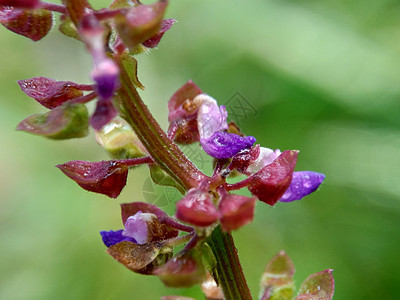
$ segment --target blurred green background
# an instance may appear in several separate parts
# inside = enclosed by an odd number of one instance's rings
[[[139,75],[147,90],[141,94],[166,129],[166,102],[175,90],[190,78],[222,104],[230,102],[227,107],[235,110],[243,131],[257,137],[259,143],[270,148],[301,149],[297,170],[324,171],[327,179],[318,192],[301,201],[289,204],[281,203],[272,208],[262,203],[257,203],[255,221],[233,234],[252,293],[257,296],[259,279],[268,260],[283,248],[295,262],[297,287],[309,274],[333,267],[336,284],[335,299],[399,299],[400,267],[400,120],[400,2],[395,0],[274,0],[232,1],[192,0],[188,1],[171,1],[167,16],[179,20],[152,54],[139,56]],[[55,30],[38,44],[0,28],[0,94],[1,178],[0,239],[2,248],[0,258],[0,299],[158,299],[163,295],[180,294],[202,299],[199,287],[178,291],[165,288],[157,278],[136,275],[114,261],[105,252],[98,231],[121,228],[119,202],[145,201],[156,203],[172,213],[176,196],[173,191],[150,185],[147,168],[143,167],[130,174],[129,184],[117,201],[84,191],[52,166],[71,160],[102,160],[108,158],[91,136],[85,139],[56,142],[14,131],[18,122],[30,114],[46,110],[19,91],[16,80],[39,76],[89,83],[91,60],[82,45],[61,35]],[[185,150],[200,167],[207,169],[207,158],[196,145]],[[233,104],[238,98],[249,109],[247,115]],[[97,8],[104,7],[107,1],[92,2]]]

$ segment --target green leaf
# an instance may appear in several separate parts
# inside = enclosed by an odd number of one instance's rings
[[[58,28],[61,33],[67,36],[75,39],[81,41],[80,35],[79,35],[78,31],[70,18],[66,17],[63,17],[60,24]]]
[[[144,85],[139,81],[137,74],[137,68],[138,64],[136,59],[131,55],[127,52],[124,52],[121,57],[121,59],[122,63],[128,74],[132,84],[136,87],[137,87],[143,90],[145,89]]]
[[[186,191],[184,190],[183,190],[181,186],[174,181],[171,176],[170,176],[158,166],[154,164],[153,165],[149,165],[150,173],[152,179],[154,183],[155,183],[162,186],[168,186],[177,188],[183,195]]]

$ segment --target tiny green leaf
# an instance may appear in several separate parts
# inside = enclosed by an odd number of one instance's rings
[[[18,124],[17,129],[18,130],[24,131],[32,134],[39,135],[52,139],[65,139],[85,137],[88,133],[88,119],[89,121],[88,110],[84,104],[72,104],[67,102],[62,105],[55,108],[49,112],[36,114],[29,116]]]
[[[181,186],[174,181],[167,173],[158,166],[154,164],[153,165],[149,165],[150,173],[152,179],[154,183],[155,183],[162,186],[168,186],[177,188],[183,195],[184,191],[185,190],[182,190]]]
[[[131,55],[127,52],[124,52],[121,57],[122,64],[127,72],[131,81],[132,84],[137,87],[143,90],[145,89],[144,85],[139,81],[137,74],[137,60]]]
[[[73,38],[79,41],[81,41],[80,35],[79,35],[78,31],[70,18],[68,17],[63,16],[61,19],[61,22],[58,28],[60,32],[66,36]]]

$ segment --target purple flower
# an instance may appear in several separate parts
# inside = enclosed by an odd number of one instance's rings
[[[254,144],[256,140],[253,136],[242,137],[238,135],[230,133],[218,131],[208,138],[201,138],[200,142],[205,152],[209,155],[215,158],[221,159],[228,158],[232,157],[244,149],[250,148]]]
[[[325,174],[309,171],[300,171],[295,173],[294,171],[292,181],[289,187],[283,195],[279,200],[281,202],[291,202],[297,200],[299,200],[313,192],[318,188],[325,178]]]
[[[244,149],[250,148],[255,143],[256,139],[252,136],[244,137],[235,134],[222,131],[228,129],[227,121],[227,112],[225,106],[218,106],[216,100],[205,94],[201,94],[195,97],[194,102],[200,103],[197,115],[198,129],[200,137],[200,143],[207,154],[218,159],[228,158],[232,157]]]
[[[94,69],[91,74],[93,79],[97,84],[97,90],[100,98],[105,99],[109,99],[113,96],[114,92],[118,87],[119,83],[119,70],[117,66],[114,61],[108,58],[101,58],[96,64]]]
[[[125,224],[125,230],[123,231],[123,235],[129,237],[134,238],[137,244],[144,244],[148,242],[151,234],[149,228],[149,223],[158,221],[156,215],[149,213],[143,213],[139,211],[134,215],[129,217]]]
[[[102,238],[104,244],[108,247],[114,245],[123,241],[128,241],[136,243],[135,239],[123,235],[124,230],[120,229],[122,230],[112,231],[114,230],[106,231],[100,231],[100,234]]]

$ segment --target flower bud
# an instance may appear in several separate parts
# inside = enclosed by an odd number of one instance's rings
[[[254,210],[256,198],[252,198],[240,195],[232,194],[228,194],[223,196],[220,202],[219,207],[219,211],[221,215],[220,222],[223,230],[228,231],[235,230],[249,223],[253,220],[254,216]]]
[[[217,209],[213,203],[210,194],[207,192],[200,191],[195,189],[190,189],[187,193],[181,200],[177,202],[176,217],[180,220],[195,226],[202,227],[210,226],[211,225],[218,220],[219,214]]]
[[[249,184],[248,188],[252,194],[262,201],[272,206],[279,200],[288,188],[291,182],[294,169],[297,161],[298,151],[285,151],[271,164],[266,166],[248,178]]]
[[[19,123],[16,130],[19,130],[53,139],[66,139],[83,137],[88,134],[88,112],[86,106],[83,104],[78,104],[64,103],[64,104],[55,108],[49,112],[45,113],[31,115]]]
[[[28,10],[15,8],[8,6],[0,7],[0,23],[8,29],[18,34],[26,37],[34,41],[40,40],[49,33],[53,25],[53,17],[51,12],[47,10],[42,9],[38,9]]]
[[[112,158],[119,159],[129,159],[141,157],[147,155],[147,153],[144,147],[136,135],[130,127],[126,121],[121,118],[115,118],[110,122],[108,123],[99,130],[95,132],[97,142],[101,146],[109,153]]]
[[[87,161],[71,161],[64,164],[56,166],[66,175],[73,180],[84,189],[89,191],[106,195],[112,198],[116,198],[120,194],[126,183],[128,172],[128,167],[116,161],[89,162]]]
[[[160,1],[150,5],[139,5],[128,9],[124,14],[115,16],[115,20],[117,31],[124,43],[128,48],[133,49],[141,43],[153,37],[159,33],[163,18],[168,2],[166,1]]]
[[[171,259],[164,265],[158,268],[154,272],[154,274],[157,275],[166,286],[175,288],[182,287],[189,287],[194,285],[199,284],[205,280],[206,274],[205,269],[200,257],[196,257],[193,255],[193,251],[185,254]]]

